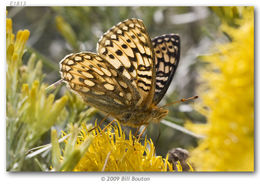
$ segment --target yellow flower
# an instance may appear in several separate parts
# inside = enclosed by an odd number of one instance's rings
[[[19,74],[19,68],[21,67],[22,63],[22,57],[24,53],[24,51],[25,45],[29,37],[30,33],[28,30],[19,30],[15,37],[14,33],[13,35],[12,24],[12,20],[8,18],[6,20],[6,59],[8,67],[6,75],[6,81],[7,99],[11,99],[9,100],[15,99],[16,93],[18,86],[19,82],[18,78]]]
[[[77,136],[75,145],[75,134],[72,129],[69,133],[70,137],[68,141],[66,141],[65,152],[69,145],[71,147],[70,154],[64,155],[59,158],[57,155],[52,158],[57,162],[57,159],[60,159],[60,161],[55,171],[102,171],[155,171],[159,172],[166,171],[173,171],[172,164],[168,162],[168,156],[165,158],[155,155],[155,148],[153,144],[152,140],[144,139],[144,144],[142,144],[133,137],[130,132],[128,139],[126,138],[125,134],[121,129],[119,124],[113,127],[110,125],[102,130],[98,128],[92,131],[93,132],[88,132],[89,128],[85,126],[80,130],[80,134]],[[73,158],[67,158],[72,156],[77,150],[82,149],[82,145],[88,143],[86,142],[91,139],[90,145],[86,147],[84,153],[77,153],[80,155]],[[63,169],[59,167],[64,167],[62,164],[64,159],[70,159],[72,165],[66,165],[71,168],[77,162],[76,166],[72,169]],[[53,143],[53,147],[55,146],[54,152],[58,152],[56,143]],[[182,169],[181,165],[178,164],[177,168],[180,172]]]
[[[20,117],[21,121],[26,122],[29,134],[28,138],[33,141],[34,138],[38,140],[39,137],[50,129],[55,123],[59,115],[64,108],[68,99],[65,95],[59,99],[55,101],[53,94],[46,95],[46,85],[40,85],[38,81],[34,81],[30,90],[28,84],[23,84],[22,91],[21,91],[23,102],[18,111],[20,113],[22,113]]]
[[[22,58],[25,52],[26,44],[30,34],[29,30],[19,30],[16,35],[13,32],[11,19],[7,18],[6,21],[6,61],[7,65],[6,80],[6,127],[7,141],[6,139],[7,147],[7,170],[10,171],[32,170],[32,160],[29,160],[25,157],[28,150],[37,144],[42,143],[42,136],[55,124],[64,108],[68,99],[66,96],[56,100],[54,94],[47,94],[46,87],[41,81],[43,76],[41,68],[42,68],[42,64],[35,54],[31,54],[27,62],[23,61]]]
[[[74,171],[167,171],[168,166],[172,171],[172,166],[168,163],[167,159],[168,158],[164,159],[160,156],[155,156],[155,149],[153,144],[151,140],[145,139],[144,146],[139,142],[130,134],[128,139],[126,139],[125,135],[122,131],[120,125],[117,127],[108,127],[106,131],[98,130],[93,131],[94,138],[89,148],[83,157],[74,169]],[[83,130],[80,137],[84,139],[87,135]],[[111,131],[114,130],[114,132]]]
[[[229,35],[232,41],[228,43],[217,45],[218,53],[203,57],[209,64],[207,71],[202,72],[202,79],[205,85],[201,87],[199,94],[203,102],[201,106],[208,109],[204,111],[207,115],[208,120],[206,125],[189,124],[186,126],[198,132],[202,129],[206,138],[200,141],[199,146],[192,151],[190,159],[195,166],[195,169],[199,171],[254,171],[254,11],[252,7],[247,7],[242,10],[242,19],[235,19],[237,27],[232,27],[223,23],[222,30]]]
[[[16,40],[15,37],[15,36],[12,32],[12,20],[8,18],[7,17],[6,24],[6,39],[7,57],[7,61],[10,66],[12,62],[13,63],[21,63],[21,57],[23,56],[24,52],[25,45],[28,39],[30,34],[29,30],[19,30],[16,36]]]

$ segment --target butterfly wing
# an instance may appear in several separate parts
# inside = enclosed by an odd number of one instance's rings
[[[155,73],[154,54],[152,44],[150,38],[142,21],[138,19],[128,19],[118,24],[107,31],[99,41],[97,47],[97,51],[99,55],[105,59],[121,74],[128,79],[137,90],[140,94],[140,98],[136,105],[138,107],[146,108],[150,106],[152,102],[154,96],[155,84]]]
[[[153,40],[153,45],[142,21],[138,19],[129,19],[122,22],[108,30],[99,41],[97,47],[97,54],[88,52],[84,52],[67,55],[60,63],[60,67],[61,77],[68,87],[81,96],[86,103],[113,116],[123,123],[133,126],[139,126],[142,124],[147,124],[149,120],[165,114],[165,111],[158,110],[156,117],[151,115],[150,109],[153,104],[157,104],[161,99],[165,93],[176,70],[179,58],[179,40],[177,35],[169,35],[158,37]]]
[[[167,90],[172,80],[177,68],[179,62],[180,54],[180,38],[178,35],[174,34],[167,34],[169,35],[164,35],[154,38],[152,41],[153,46],[155,55],[155,61],[156,77],[155,94],[153,100],[154,105],[158,104],[163,97]]]
[[[135,104],[140,100],[140,94],[132,84],[127,78],[120,74],[118,70],[104,59],[98,55],[93,53],[87,52],[83,52],[81,53],[71,54],[65,57],[60,63],[60,70],[61,76],[63,80],[67,85],[71,89],[76,93],[80,95],[83,99],[88,104],[104,112],[109,113],[113,116],[118,116],[130,108],[135,106]]]

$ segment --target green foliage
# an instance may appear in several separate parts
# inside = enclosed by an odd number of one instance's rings
[[[96,111],[94,108],[87,109],[85,104],[75,95],[69,92],[65,93],[65,95],[59,98],[55,98],[56,90],[54,94],[47,90],[47,85],[43,81],[45,75],[42,71],[42,61],[37,59],[41,56],[31,50],[31,53],[28,58],[23,58],[26,51],[25,46],[30,34],[28,30],[23,31],[19,30],[16,36],[12,32],[12,20],[7,18],[7,38],[6,42],[7,54],[7,63],[8,67],[6,75],[6,97],[7,121],[6,119],[7,164],[6,169],[9,171],[30,171],[49,170],[51,164],[46,156],[35,156],[39,154],[28,156],[26,155],[32,153],[31,149],[41,145],[46,144],[46,137],[48,138],[50,130],[54,125],[72,123],[79,126],[82,123],[86,123]],[[79,154],[73,151],[73,154],[70,154],[73,147],[66,151],[65,156],[65,163],[58,166],[58,146],[57,142],[53,149],[54,150],[52,155],[54,159],[52,163],[55,165],[55,170],[71,170],[72,168],[67,167],[68,161],[73,160],[77,157],[80,158]],[[71,35],[69,26],[62,22],[62,30],[68,30],[64,36]],[[52,131],[52,140],[56,138]],[[36,149],[44,149],[46,145]],[[73,48],[77,45],[72,44]]]
[[[73,48],[76,50],[80,49],[79,48],[77,42],[76,34],[75,33],[69,24],[65,22],[63,18],[61,16],[57,16],[56,18],[56,22],[57,28],[59,31],[63,36],[66,40],[71,46]]]
[[[33,142],[38,140],[38,138],[50,129],[57,119],[65,105],[68,99],[66,96],[59,99],[54,102],[54,94],[46,95],[45,90],[46,87],[42,84],[39,88],[39,82],[35,81],[32,86],[31,90],[29,90],[28,84],[24,84],[22,88],[22,93],[21,100],[23,100],[19,108],[18,112],[22,113],[20,117],[22,123],[26,123],[28,130],[30,135],[28,140]]]
[[[74,168],[78,163],[87,150],[93,139],[93,136],[89,136],[84,139],[81,144],[78,144],[77,142],[80,131],[80,128],[76,126],[71,125],[69,130],[69,134],[63,138],[69,137],[67,141],[65,138],[66,144],[66,145],[63,153],[61,155],[61,150],[58,139],[56,130],[52,130],[51,138],[52,150],[52,163],[53,167],[52,170],[55,171],[73,171]]]
[[[230,25],[231,26],[240,26],[236,24],[235,19],[238,19],[242,17],[242,12],[240,11],[244,8],[242,7],[211,7],[211,8],[218,16],[221,20],[221,21]]]
[[[6,44],[7,52],[7,63],[8,67],[6,75],[6,108],[6,121],[7,165],[6,169],[9,171],[33,170],[28,167],[23,167],[26,160],[26,154],[30,148],[34,147],[42,143],[42,138],[47,131],[54,125],[57,119],[64,108],[68,98],[66,95],[61,98],[56,100],[54,94],[47,94],[45,90],[46,86],[42,83],[43,75],[41,70],[42,66],[41,61],[36,61],[36,57],[33,53],[26,63],[22,60],[25,50],[25,45],[30,33],[28,30],[18,31],[16,38],[12,31],[12,20],[7,18],[7,40]]]

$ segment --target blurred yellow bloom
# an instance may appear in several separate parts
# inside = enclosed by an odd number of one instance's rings
[[[208,121],[206,125],[188,124],[187,127],[199,133],[202,130],[206,138],[200,141],[199,146],[192,151],[190,159],[195,166],[195,169],[199,171],[254,171],[254,11],[253,7],[247,7],[242,10],[242,19],[236,19],[238,27],[232,27],[223,23],[222,30],[230,36],[232,41],[228,43],[217,45],[218,53],[204,57],[205,61],[209,62],[207,70],[202,73],[202,79],[205,83],[201,88],[199,94],[203,102],[201,107],[206,107],[205,111]]]

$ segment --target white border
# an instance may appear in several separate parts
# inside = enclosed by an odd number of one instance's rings
[[[229,6],[234,5],[239,6],[252,5],[256,4],[257,0],[246,0],[248,1],[242,0],[218,0],[213,2],[208,0],[156,0],[158,1],[152,0],[133,0],[129,1],[117,0],[95,0],[91,1],[77,0],[70,1],[62,0],[54,0],[56,1],[50,0],[39,1],[33,0],[24,0],[26,1],[21,0],[20,2],[26,2],[26,6]],[[9,6],[16,1],[10,0],[6,1],[5,2],[5,6]]]

